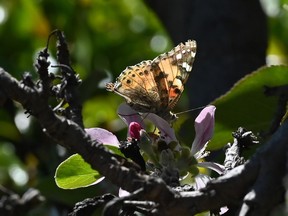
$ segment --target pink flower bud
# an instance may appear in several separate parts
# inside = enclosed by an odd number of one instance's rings
[[[211,105],[209,105],[202,110],[195,120],[195,138],[192,145],[191,151],[193,155],[194,155],[205,147],[205,144],[212,138],[214,130],[214,116],[216,108],[215,106]]]
[[[135,139],[139,140],[140,138],[140,131],[142,128],[140,124],[136,122],[132,122],[129,124],[129,128],[128,130],[129,136]]]

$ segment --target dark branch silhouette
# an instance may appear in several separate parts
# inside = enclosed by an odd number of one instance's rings
[[[77,76],[71,67],[61,67],[62,71],[60,88],[56,91],[51,82],[52,77],[48,70],[49,63],[47,59],[49,55],[46,49],[39,54],[37,65],[40,80],[34,83],[28,75],[24,76],[22,81],[18,81],[3,69],[0,69],[0,102],[10,99],[18,102],[33,116],[39,121],[45,133],[55,140],[55,142],[78,154],[96,170],[113,183],[131,193],[128,197],[108,199],[104,215],[118,215],[121,210],[132,205],[135,209],[151,215],[190,215],[209,210],[216,212],[225,205],[236,211],[238,215],[268,215],[276,205],[283,201],[285,192],[283,181],[286,172],[288,137],[288,122],[284,122],[271,138],[254,156],[251,160],[229,171],[225,175],[213,180],[203,189],[199,191],[179,191],[168,186],[162,179],[150,176],[141,171],[139,166],[127,160],[108,151],[102,144],[92,140],[85,132],[79,110],[75,112],[71,107],[81,108],[81,103],[73,101],[76,97],[78,85]],[[53,90],[57,97],[65,99],[70,108],[60,115],[49,105],[49,97],[53,96]],[[61,95],[57,94],[60,90]]]

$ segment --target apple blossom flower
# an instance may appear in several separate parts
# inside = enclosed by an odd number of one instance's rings
[[[216,107],[212,105],[209,105],[202,110],[195,120],[195,137],[191,147],[191,152],[197,160],[205,158],[209,153],[210,152],[205,151],[208,143],[211,138],[212,138],[214,130],[215,118],[215,113]],[[220,164],[212,162],[199,162],[196,166],[208,168],[212,170],[217,172],[218,174],[222,174],[225,170],[224,166]]]
[[[215,113],[216,107],[212,105],[209,105],[202,110],[195,120],[195,137],[190,150],[192,156],[199,160],[204,158],[210,153],[206,151],[207,144],[212,137],[214,131]],[[186,151],[180,145],[177,139],[174,131],[170,124],[166,121],[152,112],[147,114],[143,114],[144,118],[150,121],[158,128],[160,132],[159,139],[164,141],[168,144],[174,141],[177,143],[175,148],[172,150],[181,151]],[[145,127],[143,121],[138,113],[134,111],[131,107],[126,104],[121,104],[118,110],[119,115],[129,126],[129,128],[133,128],[134,131],[130,130],[129,134],[137,134],[137,138],[139,133]],[[218,163],[202,161],[197,163],[197,167],[202,167],[210,169],[215,171],[219,174],[222,174],[224,171],[224,166]],[[153,141],[151,140],[151,144],[145,145],[139,143],[140,147],[145,152],[150,155],[150,159],[155,162],[155,153],[153,153],[152,147]],[[185,169],[194,163],[187,155],[185,159],[181,158],[177,161],[180,168]],[[146,131],[142,131],[142,135]],[[148,141],[144,143],[150,143]],[[137,122],[138,126],[136,128]]]
[[[224,173],[224,166],[213,162],[202,161],[209,154],[206,150],[207,144],[212,137],[214,130],[215,106],[211,105],[204,108],[200,113],[195,120],[195,137],[193,142],[191,148],[185,147],[181,147],[176,137],[174,130],[168,122],[155,114],[151,113],[143,114],[144,118],[152,122],[159,131],[159,134],[148,134],[145,130],[145,125],[141,115],[126,104],[121,104],[118,109],[118,114],[122,120],[126,123],[128,128],[127,141],[134,141],[132,143],[141,149],[158,170],[170,168],[174,170],[178,169],[180,174],[185,176],[188,171],[195,177],[195,188],[199,189],[205,186],[207,182],[211,179],[208,175],[198,174],[197,167],[204,167],[215,171],[219,174]],[[85,131],[94,139],[100,142],[109,144],[119,148],[122,142],[118,141],[117,137],[113,133],[101,128],[90,128]],[[161,146],[164,141],[166,147]],[[174,146],[169,144],[174,143]],[[142,163],[142,168],[145,167]],[[173,161],[167,161],[171,159]],[[201,159],[201,161],[196,161]]]

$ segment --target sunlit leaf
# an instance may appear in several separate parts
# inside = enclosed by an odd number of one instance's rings
[[[78,154],[74,154],[67,159],[58,166],[56,171],[55,178],[55,179],[57,186],[63,189],[74,189],[78,188],[85,187],[98,183],[104,179],[96,170],[92,169],[90,165],[84,161],[82,157]]]
[[[278,100],[276,97],[268,97],[264,95],[264,86],[276,86],[283,85],[288,83],[288,67],[284,66],[273,66],[269,67],[261,68],[241,80],[226,94],[214,101],[213,103],[217,108],[215,119],[216,120],[214,137],[208,146],[211,149],[217,149],[222,147],[229,142],[233,141],[231,133],[241,126],[253,131],[255,133],[268,130],[274,115],[276,112]]]

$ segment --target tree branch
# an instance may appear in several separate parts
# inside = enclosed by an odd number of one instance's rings
[[[101,144],[91,140],[84,130],[72,121],[56,115],[48,104],[46,98],[41,97],[41,89],[33,89],[20,83],[1,68],[0,71],[0,80],[1,92],[5,94],[8,97],[22,104],[25,109],[30,110],[40,123],[44,129],[45,133],[47,134],[60,144],[65,147],[81,155],[85,161],[89,163],[95,169],[112,181],[115,184],[121,186],[128,191],[132,191],[139,187],[138,183],[145,180],[147,177],[141,175],[136,172],[138,167],[122,158],[118,157],[118,158],[106,150],[104,146]],[[127,182],[127,178],[136,180],[137,184],[132,183],[134,182]]]
[[[252,159],[245,164],[238,167],[232,170],[225,175],[210,182],[207,187],[200,191],[188,192],[177,192],[168,187],[163,180],[151,177],[141,173],[139,167],[123,158],[114,155],[105,149],[103,145],[92,140],[79,125],[70,120],[55,114],[48,103],[47,98],[41,96],[41,87],[30,87],[19,82],[1,68],[0,71],[0,95],[1,95],[19,102],[37,118],[46,133],[63,146],[81,155],[85,161],[116,185],[132,193],[129,197],[120,198],[121,203],[125,204],[125,200],[134,200],[153,201],[156,207],[150,210],[152,215],[192,215],[203,211],[219,209],[220,207],[234,205],[239,206],[239,214],[244,215],[267,215],[275,206],[283,200],[284,189],[282,183],[285,173],[286,158],[288,142],[288,122],[286,121],[273,136],[269,142],[258,151]],[[113,210],[115,213],[115,205],[107,205],[106,212]],[[112,201],[117,203],[117,199]]]

